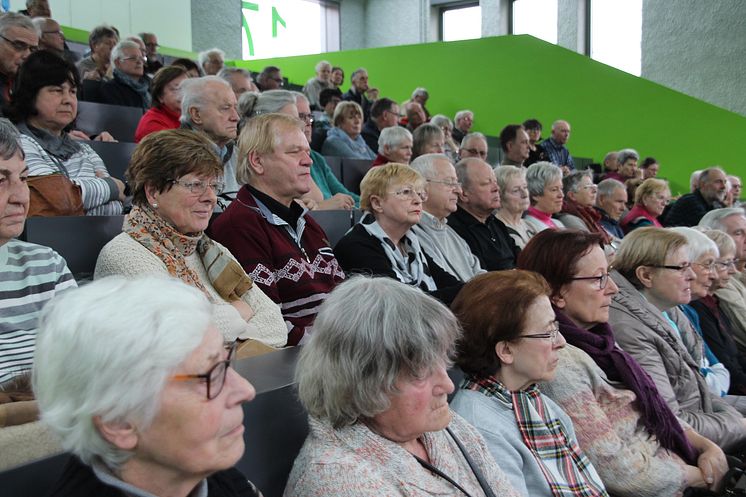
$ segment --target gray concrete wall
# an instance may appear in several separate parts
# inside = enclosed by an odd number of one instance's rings
[[[509,25],[510,21],[509,16],[509,6],[510,0],[480,0],[482,16],[482,37],[498,36],[507,35],[509,32]]]
[[[349,50],[365,48],[366,29],[365,23],[366,15],[365,10],[366,4],[366,0],[342,0],[340,4],[340,50]]]
[[[558,17],[557,15],[558,28],[557,34],[559,46],[581,53],[585,53],[586,25],[586,15],[585,0],[558,0]]]
[[[234,0],[212,0],[208,1],[198,0],[191,0],[192,50],[201,51],[214,47],[219,47],[225,51],[227,58],[242,59],[241,49],[241,2]]]
[[[648,79],[746,116],[746,92],[743,87],[746,80],[746,3],[742,0],[719,0],[715,1],[685,0],[666,1],[654,0],[643,0],[642,56],[642,76]]]

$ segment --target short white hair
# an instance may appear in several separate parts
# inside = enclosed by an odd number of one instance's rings
[[[125,49],[137,49],[140,54],[140,46],[135,42],[129,39],[125,39],[118,42],[111,51],[110,58],[111,65],[115,65],[115,62],[123,58]]]
[[[443,160],[451,164],[452,163],[448,156],[444,154],[432,153],[420,155],[410,163],[410,167],[418,172],[426,179],[432,179],[436,173],[436,166],[437,162]]]
[[[331,63],[325,60],[322,60],[317,63],[315,67],[315,71],[318,73],[324,66],[328,66],[330,69],[330,71],[332,67]]]
[[[223,85],[232,91],[230,84],[222,78],[212,75],[195,78],[187,78],[180,83],[179,88],[182,97],[180,122],[191,124],[191,119],[189,113],[189,109],[193,107],[201,110],[209,98],[207,87],[213,83]]]
[[[711,253],[715,258],[719,257],[720,253],[716,243],[702,232],[696,229],[688,227],[673,227],[669,229],[682,235],[687,239],[687,243],[686,247],[688,256],[691,262],[695,262],[706,254]]]
[[[406,139],[413,140],[412,134],[405,128],[398,126],[383,128],[379,136],[378,145],[378,153],[383,155],[386,146],[392,148],[400,144]]]
[[[133,423],[139,430],[147,429],[160,408],[160,396],[169,378],[177,368],[203,341],[211,321],[212,306],[200,291],[174,278],[151,276],[133,280],[113,275],[55,297],[42,311],[39,321],[34,359],[33,382],[42,420],[59,436],[64,449],[73,453],[88,465],[94,457],[100,457],[109,468],[117,468],[134,454],[130,451],[119,449],[104,439],[94,425],[93,418],[98,415],[103,423],[118,421]]]
[[[460,110],[455,114],[454,121],[457,121],[468,115],[472,115],[472,119],[474,114],[471,110]]]
[[[204,64],[209,58],[212,55],[218,55],[224,62],[225,58],[225,52],[218,48],[212,48],[198,53],[198,62],[200,67],[202,68]]]
[[[727,218],[736,215],[743,217],[746,217],[746,212],[743,208],[737,207],[732,207],[728,208],[721,208],[708,211],[699,221],[698,226],[720,231],[727,232],[726,225],[722,222]]]

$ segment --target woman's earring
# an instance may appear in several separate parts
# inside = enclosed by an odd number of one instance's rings
[[[152,205],[153,208],[156,209],[158,208],[158,203],[156,202],[155,201]]]

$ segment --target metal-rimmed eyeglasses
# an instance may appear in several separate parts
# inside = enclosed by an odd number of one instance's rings
[[[555,320],[552,323],[552,328],[547,332],[527,334],[528,335],[521,335],[516,338],[550,339],[551,339],[552,343],[556,343],[558,339],[559,335],[559,322]]]
[[[462,184],[460,182],[452,180],[444,180],[430,179],[425,180],[430,183],[441,184],[445,186],[450,189],[457,189],[462,187]]]
[[[601,290],[605,289],[608,283],[609,279],[609,274],[608,272],[598,276],[582,276],[570,278],[572,281],[579,280],[598,280],[598,289]]]
[[[391,192],[389,192],[401,198],[411,200],[415,200],[419,199],[423,202],[427,200],[428,194],[426,191],[422,190],[419,191],[412,188],[407,187]]]
[[[225,384],[228,369],[231,365],[235,351],[237,342],[234,342],[227,348],[228,352],[227,359],[221,361],[217,363],[207,372],[203,374],[182,374],[171,376],[171,381],[185,381],[193,379],[198,379],[206,381],[207,391],[206,393],[208,401],[216,398],[221,392]]]
[[[715,261],[714,263],[717,267],[718,270],[725,270],[729,268],[731,268],[735,269],[738,262],[738,260],[736,259],[730,259],[732,260],[720,261]]]
[[[707,272],[712,272],[716,270],[716,264],[715,260],[710,262],[705,264],[706,263],[693,262],[692,265],[700,266],[699,267],[703,270]]]
[[[14,50],[18,52],[23,52],[27,50],[32,53],[38,50],[38,45],[30,45],[26,43],[19,40],[12,40],[6,37],[7,36],[0,35],[0,39],[1,38],[13,47]]]
[[[221,194],[225,186],[225,182],[217,180],[209,182],[201,181],[202,180],[187,181],[172,179],[168,181],[183,187],[189,190],[194,195],[203,195],[208,187],[217,195]]]

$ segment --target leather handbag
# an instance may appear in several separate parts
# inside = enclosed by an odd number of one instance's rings
[[[75,184],[63,173],[55,173],[49,175],[28,177],[28,185],[30,193],[30,204],[28,217],[41,216],[81,216],[85,214],[80,186]]]

